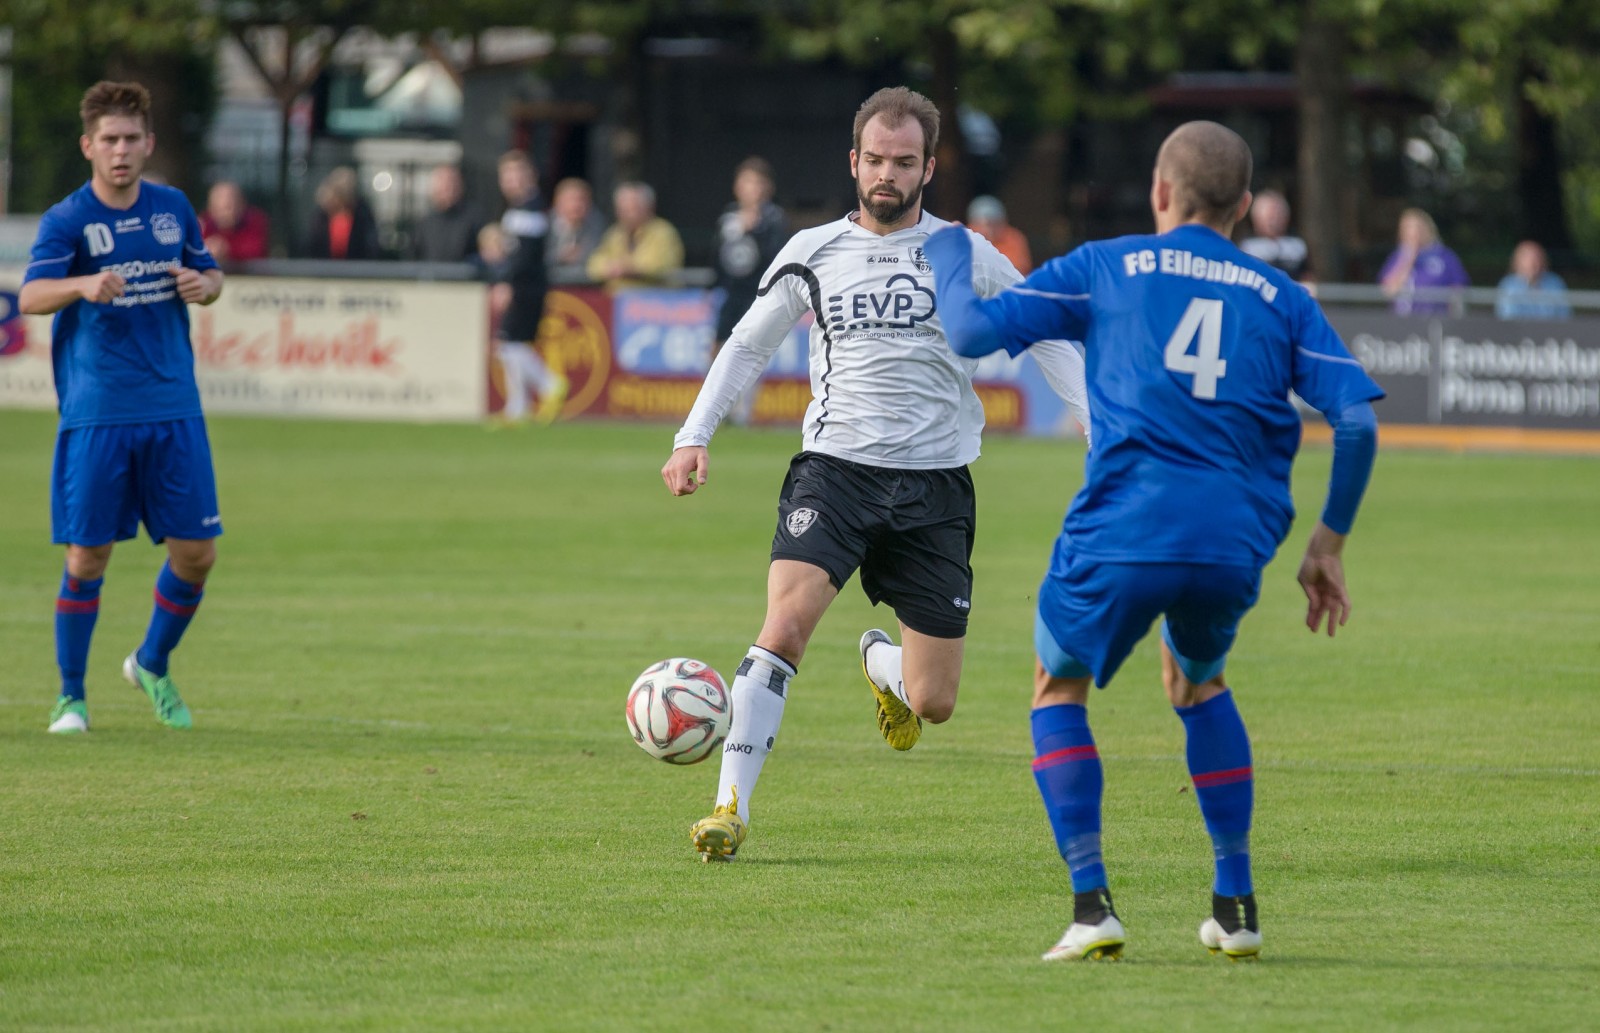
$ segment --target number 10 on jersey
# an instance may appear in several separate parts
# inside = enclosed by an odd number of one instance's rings
[[[1226,375],[1227,363],[1220,356],[1223,309],[1223,301],[1219,299],[1193,298],[1168,341],[1165,350],[1165,367],[1171,371],[1193,374],[1192,397],[1213,401],[1216,397],[1217,382]],[[1194,354],[1190,353],[1191,344],[1195,345]]]

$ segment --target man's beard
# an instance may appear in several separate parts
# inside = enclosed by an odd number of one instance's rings
[[[870,191],[864,190],[858,181],[858,198],[863,209],[875,220],[881,224],[892,225],[897,222],[919,203],[923,186],[920,181],[908,196],[897,195],[893,201],[871,197],[872,192],[882,189],[892,190],[895,188],[874,185]]]

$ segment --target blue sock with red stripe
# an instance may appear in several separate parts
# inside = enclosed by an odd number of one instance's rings
[[[80,701],[85,697],[84,680],[93,632],[97,619],[103,578],[91,580],[76,578],[64,572],[56,607],[55,630],[57,658],[62,680],[61,696]]]
[[[1250,865],[1249,840],[1253,802],[1253,772],[1248,734],[1229,690],[1205,702],[1191,707],[1174,708],[1184,723],[1187,734],[1187,761],[1204,821],[1213,842],[1215,861],[1215,894],[1231,898],[1253,893]]]
[[[1108,886],[1101,850],[1101,804],[1104,783],[1102,766],[1087,720],[1086,706],[1062,704],[1033,709],[1031,719],[1036,756],[1033,762],[1034,775],[1061,854],[1070,870],[1074,893],[1082,893]]]
[[[154,590],[154,607],[146,637],[137,654],[137,662],[143,668],[159,677],[167,674],[169,654],[177,645],[193,617],[202,599],[204,583],[192,584],[177,577],[168,563],[164,565],[157,579]]]

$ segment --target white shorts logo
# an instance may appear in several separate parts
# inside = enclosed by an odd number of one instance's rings
[[[183,232],[177,219],[172,213],[155,213],[151,220],[151,227],[153,234],[158,242],[164,245],[171,245],[179,243],[183,237]]]
[[[814,510],[809,508],[801,508],[791,512],[786,521],[786,526],[793,537],[800,537],[811,527],[818,517],[818,513]]]

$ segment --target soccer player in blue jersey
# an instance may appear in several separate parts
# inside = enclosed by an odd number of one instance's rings
[[[1158,616],[1162,624],[1162,673],[1167,694],[1186,730],[1188,765],[1215,854],[1212,914],[1199,928],[1202,944],[1235,959],[1255,957],[1262,946],[1248,851],[1254,784],[1249,739],[1222,672],[1240,620],[1257,599],[1262,570],[1285,538],[1293,516],[1289,478],[1302,427],[1290,390],[1325,414],[1335,428],[1333,470],[1326,504],[1297,574],[1308,599],[1307,627],[1333,635],[1351,613],[1340,556],[1376,455],[1376,420],[1370,403],[1383,393],[1346,349],[1308,293],[1284,274],[1236,249],[1228,235],[1250,205],[1251,152],[1239,135],[1213,122],[1190,122],[1173,131],[1159,151],[1150,195],[1158,233],[1085,244],[992,299],[980,300],[972,292],[968,238],[958,230],[936,233],[924,248],[936,272],[939,309],[952,348],[973,358],[1003,348],[1016,355],[1038,339],[1083,340],[1094,443],[1083,487],[1071,504],[1040,590],[1035,631],[1034,774],[1076,895],[1073,922],[1045,960],[1117,957],[1126,935],[1113,907],[1100,845],[1103,773],[1085,711],[1091,679],[1103,688]]]
[[[44,214],[20,292],[19,307],[28,314],[54,314],[52,353],[60,416],[52,484],[53,539],[66,547],[66,565],[56,609],[56,645],[63,688],[50,717],[49,732],[87,732],[84,680],[104,575],[115,541],[133,538],[141,521],[154,542],[166,544],[168,558],[155,583],[153,613],[144,642],[123,664],[124,677],[150,697],[158,721],[171,728],[190,728],[192,717],[168,674],[168,659],[195,613],[216,554],[214,540],[222,531],[209,446],[195,377],[187,305],[213,303],[222,291],[223,276],[204,245],[197,216],[182,192],[140,179],[153,146],[147,90],[136,83],[99,82],[83,96],[81,151],[92,167],[90,181]]]

